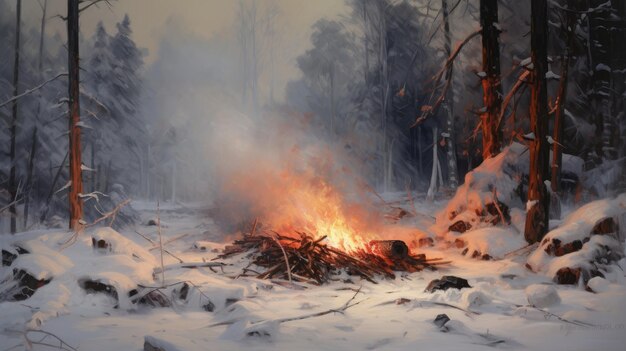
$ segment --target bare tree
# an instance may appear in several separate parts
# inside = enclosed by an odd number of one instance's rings
[[[453,89],[449,89],[445,98],[444,107],[447,113],[446,128],[447,153],[448,181],[448,185],[453,189],[458,186],[458,177],[456,153],[455,132],[454,99],[454,94]],[[444,25],[444,34],[445,38],[444,45],[444,49],[447,57],[451,56],[451,37],[448,4],[448,0],[442,0],[442,10]],[[445,76],[445,81],[452,80],[452,71],[454,66],[450,65],[446,71]]]
[[[17,212],[16,209],[17,192],[16,171],[16,142],[18,111],[18,102],[16,98],[12,103],[12,120],[10,128],[10,164],[9,187],[10,199],[11,203],[9,211],[11,217],[10,224],[10,230],[13,235],[16,231]],[[19,88],[19,73],[20,51],[20,33],[21,11],[21,0],[17,0],[15,38],[14,64],[13,75],[13,95],[14,97],[18,96]]]
[[[551,187],[553,192],[558,193],[560,186],[562,162],[562,151],[564,128],[564,116],[567,91],[569,68],[576,37],[575,32],[577,21],[577,15],[573,11],[575,7],[575,0],[567,0],[567,6],[569,10],[565,12],[566,19],[563,28],[566,34],[566,48],[561,66],[559,87],[558,89],[555,115],[554,119],[553,142],[552,146],[553,152],[551,170]]]
[[[480,0],[480,19],[482,30],[482,45],[483,67],[482,88],[483,86],[483,108],[481,115],[482,136],[483,144],[483,160],[497,155],[500,151],[502,140],[502,133],[499,127],[498,121],[502,104],[502,92],[500,70],[500,58],[498,18],[498,9],[497,0]]]
[[[37,145],[38,121],[41,111],[42,93],[39,91],[35,120],[31,145],[27,175],[26,188],[28,191],[25,196],[24,211],[24,227],[26,228],[28,224],[29,209],[31,193],[33,188],[33,175],[35,156],[36,158]],[[43,80],[43,56],[46,21],[47,5],[47,0],[45,0],[42,6],[42,15],[40,33],[38,67],[38,76],[40,81]]]
[[[529,147],[530,159],[529,182],[527,212],[525,228],[525,239],[531,244],[540,241],[548,230],[549,194],[544,181],[548,179],[549,169],[549,149],[547,141],[548,129],[547,87],[545,78],[548,66],[547,59],[547,35],[548,29],[547,2],[543,0],[532,0],[531,5],[531,59],[532,63],[531,82],[530,123],[533,137]]]
[[[69,84],[69,152],[70,182],[69,201],[70,215],[69,228],[75,230],[79,230],[82,225],[83,209],[81,195],[83,191],[82,173],[81,166],[80,119],[79,55],[79,6],[80,0],[68,0],[67,5],[68,64]]]

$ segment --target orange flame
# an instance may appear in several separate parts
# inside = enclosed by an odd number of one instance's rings
[[[278,172],[267,167],[263,170],[255,169],[254,174],[239,172],[229,177],[229,181],[226,185],[228,192],[236,194],[240,201],[244,201],[253,214],[258,217],[262,223],[283,235],[297,235],[297,232],[304,232],[318,238],[326,235],[326,244],[350,252],[365,248],[368,242],[378,237],[376,233],[379,221],[378,214],[367,207],[362,199],[350,201],[347,196],[329,181],[338,178],[331,175],[335,171],[330,163],[318,158],[317,167],[307,167],[303,170],[293,165],[288,165]]]

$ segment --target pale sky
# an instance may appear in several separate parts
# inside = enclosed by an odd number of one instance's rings
[[[168,20],[175,18],[188,26],[188,30],[203,37],[210,38],[218,32],[232,29],[238,4],[236,0],[111,0],[112,8],[102,3],[98,9],[94,6],[81,14],[81,32],[88,36],[92,34],[99,20],[103,21],[108,31],[113,33],[115,23],[120,21],[127,12],[131,18],[134,40],[142,47],[149,49],[152,54],[157,52],[159,39],[162,35]],[[273,2],[277,5],[280,13],[279,24],[275,30],[282,31],[291,37],[286,40],[293,41],[303,40],[308,43],[310,32],[310,26],[317,20],[323,17],[335,17],[347,10],[343,0],[258,0],[259,5],[263,6]],[[36,0],[23,0],[23,12],[24,20],[30,23],[38,23],[41,10]],[[52,16],[56,14],[66,15],[66,0],[48,0],[48,13]],[[64,23],[57,18],[49,22],[51,32],[57,31],[64,33]]]
[[[147,64],[155,61],[160,40],[168,28],[167,24],[174,22],[179,26],[183,25],[186,32],[208,40],[215,36],[224,36],[235,30],[236,13],[239,1],[233,0],[111,0],[112,8],[103,3],[97,7],[93,6],[81,14],[80,25],[82,34],[86,37],[91,37],[98,22],[102,20],[109,34],[115,33],[115,23],[119,22],[127,12],[130,17],[133,38],[139,47],[148,49],[149,55],[144,59]],[[344,0],[256,0],[260,9],[271,3],[275,4],[279,12],[276,22],[275,29],[280,37],[281,59],[279,63],[283,68],[282,76],[277,78],[277,89],[283,88],[286,81],[297,77],[298,71],[295,66],[295,58],[310,46],[311,25],[320,18],[335,18],[347,12]],[[38,1],[42,2],[45,0],[22,0],[23,21],[30,27],[38,28],[41,14],[41,10]],[[63,0],[48,0],[48,18],[58,14],[65,15],[67,2]],[[59,32],[65,38],[65,23],[56,17],[48,22],[47,33]]]

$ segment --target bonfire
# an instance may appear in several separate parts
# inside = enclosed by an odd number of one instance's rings
[[[262,279],[282,278],[291,281],[305,282],[315,284],[322,284],[332,280],[334,276],[344,271],[349,275],[357,275],[375,284],[375,276],[382,276],[388,278],[395,278],[395,271],[417,272],[426,269],[435,269],[435,265],[450,263],[439,258],[427,259],[424,254],[412,254],[406,244],[400,240],[372,240],[362,248],[347,252],[326,243],[327,235],[315,238],[304,232],[297,232],[292,236],[287,236],[271,230],[256,232],[256,220],[251,231],[244,234],[242,238],[234,241],[232,245],[227,246],[222,254],[217,257],[221,259],[245,253],[251,258],[250,264],[243,269],[242,276],[252,275]],[[256,266],[263,268],[262,273],[251,267]]]

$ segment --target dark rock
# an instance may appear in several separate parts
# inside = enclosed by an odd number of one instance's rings
[[[18,255],[10,252],[3,249],[2,252],[2,266],[10,266],[15,259],[16,259]]]
[[[561,240],[554,238],[551,243],[546,246],[544,250],[547,254],[559,257],[580,250],[583,246],[583,242],[579,240],[576,240],[572,242],[568,243],[564,245],[561,244]]]
[[[190,285],[185,282],[182,286],[180,290],[178,295],[180,300],[186,300],[190,289]]]
[[[102,239],[96,240],[96,239],[92,237],[92,248],[93,246],[94,250],[103,251],[110,251],[113,249],[112,248],[111,244],[106,241]]]
[[[451,320],[450,319],[446,314],[441,314],[437,315],[433,322],[438,328],[440,328],[444,327],[447,322]]]
[[[78,284],[83,289],[88,293],[103,293],[112,297],[117,301],[119,301],[118,297],[118,293],[115,287],[111,286],[112,285],[105,284],[97,280],[85,279],[79,279]]]
[[[557,284],[572,285],[577,284],[581,276],[581,268],[576,268],[564,267],[559,269],[553,279]]]
[[[170,307],[171,303],[167,297],[163,293],[157,289],[149,288],[139,288],[142,289],[152,289],[148,293],[142,296],[138,299],[133,297],[140,293],[137,289],[129,291],[128,295],[132,302],[136,304],[140,304],[149,306],[154,307]]]
[[[576,240],[572,242],[558,247],[555,251],[555,255],[558,257],[580,250],[583,246],[583,244],[580,240]]]
[[[490,260],[493,258],[488,254],[483,254],[481,257],[482,260]]]
[[[205,311],[209,312],[213,312],[215,310],[215,306],[211,301],[207,301],[209,302],[205,304],[202,307]]]
[[[24,270],[20,269],[14,269],[13,274],[14,280],[18,281],[17,290],[18,291],[13,294],[12,299],[18,301],[25,300],[32,296],[36,291],[38,289],[49,283],[52,279],[42,279],[38,280],[32,275]]]
[[[10,266],[15,259],[16,259],[18,255],[24,254],[28,254],[30,252],[18,246],[14,246],[16,254],[9,251],[3,249],[2,252],[2,266]]]
[[[457,221],[448,228],[449,231],[460,232],[458,233],[463,233],[472,228],[470,224],[463,221]]]
[[[430,282],[424,291],[432,293],[437,290],[441,290],[445,291],[451,288],[459,289],[466,288],[471,288],[471,287],[466,279],[461,278],[454,276],[443,276],[439,279],[436,279]]]
[[[597,222],[594,226],[592,230],[591,234],[610,234],[617,233],[618,231],[618,225],[615,220],[611,217],[607,217]]]

